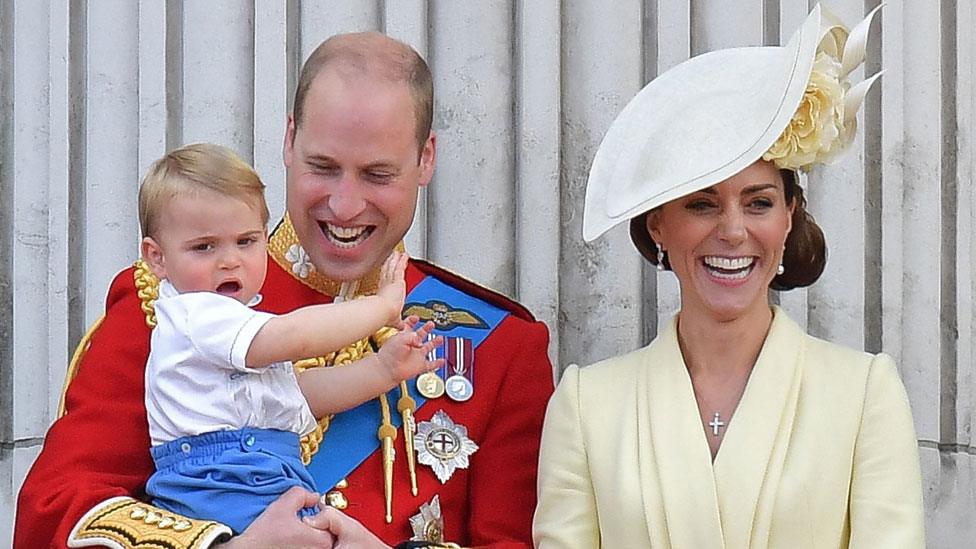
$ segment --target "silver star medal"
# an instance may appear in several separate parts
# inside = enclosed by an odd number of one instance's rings
[[[467,436],[467,429],[463,425],[457,424],[442,410],[438,410],[430,420],[419,423],[414,441],[414,445],[420,463],[430,466],[442,484],[446,483],[458,468],[466,469],[469,465],[469,456],[478,450],[478,445]]]
[[[435,543],[443,543],[443,538],[444,526],[439,501],[439,496],[435,495],[430,502],[422,504],[418,513],[410,517],[409,521],[414,535],[410,541],[425,541]]]

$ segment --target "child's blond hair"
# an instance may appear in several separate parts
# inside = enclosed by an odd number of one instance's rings
[[[144,237],[154,237],[161,212],[171,198],[181,193],[190,193],[205,189],[242,200],[258,209],[264,225],[268,223],[269,213],[264,197],[265,186],[251,166],[227,147],[209,143],[194,143],[171,151],[155,162],[149,169],[141,184],[138,200],[140,226]]]

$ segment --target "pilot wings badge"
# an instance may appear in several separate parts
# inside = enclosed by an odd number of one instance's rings
[[[458,327],[462,327],[478,329],[488,329],[487,323],[473,312],[463,309],[452,309],[448,304],[441,301],[432,300],[422,304],[413,302],[405,304],[403,312],[404,316],[417,315],[421,321],[433,321],[437,329],[446,331]]]

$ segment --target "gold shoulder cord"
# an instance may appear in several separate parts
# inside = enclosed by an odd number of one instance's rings
[[[324,357],[302,360],[294,364],[300,372],[310,368],[342,366],[360,359],[377,349],[396,333],[396,329],[384,328],[375,333],[372,337],[361,340],[348,347]],[[398,430],[392,425],[390,406],[385,392],[378,399],[381,411],[381,423],[377,431],[377,436],[382,444],[385,504],[385,521],[392,524],[392,510],[394,443]],[[397,405],[405,427],[405,444],[411,480],[412,493],[417,496],[415,464],[413,452],[413,414],[417,406],[407,392],[406,383],[400,383],[401,396]],[[327,416],[319,420],[316,430],[301,439],[301,453],[303,462],[307,465],[320,446],[332,416]]]
[[[296,280],[322,294],[334,297],[342,293],[343,284],[326,276],[315,269],[300,243],[287,214],[269,237],[268,250],[273,260]],[[394,446],[397,430],[392,424],[390,406],[385,394],[380,396],[381,419],[377,434],[382,447],[385,500],[385,518],[387,523],[392,523],[392,505]],[[300,361],[295,364],[300,371],[311,367],[342,365],[356,360],[378,348],[396,332],[392,329],[380,329],[369,340],[364,339],[332,356]],[[413,444],[415,402],[408,393],[406,383],[401,383],[397,409],[405,425],[404,436],[412,494],[418,495]],[[307,463],[319,448],[330,418],[319,420],[319,427],[302,441],[302,457]],[[368,295],[376,292],[380,273],[378,269],[359,280],[356,286],[355,295]],[[405,252],[402,242],[396,246],[397,251]]]

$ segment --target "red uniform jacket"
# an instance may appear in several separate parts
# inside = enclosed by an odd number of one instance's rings
[[[474,396],[466,402],[456,402],[444,396],[429,401],[416,412],[417,423],[427,420],[438,410],[446,412],[455,423],[462,425],[479,448],[471,457],[469,469],[459,469],[442,485],[429,466],[417,464],[419,495],[415,498],[410,491],[402,434],[397,437],[392,524],[385,523],[382,454],[376,450],[347,476],[349,486],[342,491],[348,500],[347,512],[391,545],[414,535],[407,520],[435,495],[439,496],[446,540],[463,544],[502,547],[527,547],[531,545],[531,521],[536,499],[536,468],[543,415],[553,387],[551,366],[547,356],[548,333],[546,327],[515,302],[426,263],[412,260],[406,274],[408,292],[429,275],[453,288],[509,312],[475,351]],[[14,540],[16,548],[64,547],[73,527],[85,513],[112,496],[144,497],[144,484],[153,470],[144,402],[144,372],[151,335],[134,284],[132,268],[119,273],[109,291],[104,320],[95,332],[66,395],[66,415],[55,422],[47,434],[43,450],[31,470],[19,495]],[[329,302],[332,298],[309,287],[269,257],[268,275],[262,291],[265,299],[257,308],[281,314],[304,305]],[[326,433],[320,457],[342,451],[342,444]],[[374,434],[381,421],[378,404],[376,418],[364,427]],[[332,487],[318,486],[323,493]]]

